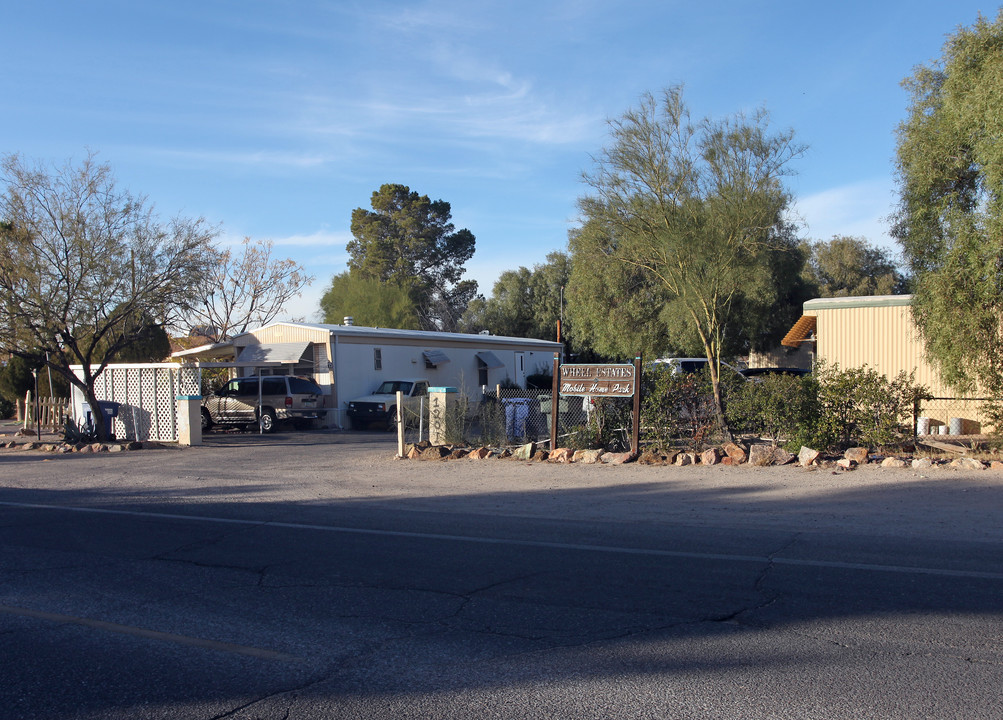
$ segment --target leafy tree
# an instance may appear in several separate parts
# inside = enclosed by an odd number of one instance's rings
[[[124,363],[139,363],[162,362],[171,355],[171,347],[170,338],[162,325],[157,323],[147,312],[139,311],[124,320],[125,327],[134,326],[136,330],[127,332],[134,337],[131,342],[114,353],[111,362]]]
[[[908,116],[898,129],[897,168],[901,195],[893,232],[915,277],[913,316],[924,340],[926,350],[946,382],[961,390],[1003,395],[1003,345],[999,318],[1003,315],[1003,282],[999,281],[1003,258],[1003,123],[999,100],[1003,95],[1003,11],[993,23],[980,16],[972,27],[959,29],[946,41],[941,58],[931,65],[918,67],[903,83],[911,95]]]
[[[533,295],[531,286],[532,272],[524,266],[514,270],[503,271],[493,286],[492,296],[486,299],[482,297],[475,298],[468,306],[462,325],[463,330],[475,332],[487,330],[496,335],[519,337],[534,337],[533,304]]]
[[[657,356],[669,349],[685,346],[687,340],[669,339],[672,330],[685,330],[687,326],[670,323],[662,319],[668,296],[665,289],[652,274],[631,263],[610,261],[620,250],[617,237],[601,218],[594,218],[569,233],[569,245],[571,253],[571,269],[567,291],[568,335],[577,344],[588,343],[603,357],[624,359],[640,352],[649,357]],[[695,349],[680,354],[688,355],[700,351]],[[689,348],[696,344],[689,341]]]
[[[39,366],[33,368],[32,364],[20,357],[15,356],[9,359],[0,369],[0,396],[10,401],[14,402],[23,401],[26,391],[34,387],[33,369],[38,370]]]
[[[419,320],[408,292],[399,286],[362,276],[349,270],[334,276],[330,287],[321,299],[320,305],[325,323],[340,324],[344,317],[352,316],[356,324],[371,327],[407,329],[419,329]]]
[[[691,122],[679,88],[669,88],[659,100],[647,93],[638,107],[611,122],[612,144],[602,151],[585,180],[593,192],[578,201],[585,224],[572,246],[574,298],[593,310],[572,315],[580,332],[583,321],[599,332],[596,343],[624,355],[637,350],[638,319],[656,317],[667,334],[677,333],[677,344],[698,344],[710,367],[719,428],[727,435],[720,390],[720,359],[738,344],[736,337],[761,338],[767,325],[777,314],[777,301],[790,295],[788,284],[799,276],[775,271],[777,261],[798,252],[792,228],[783,220],[790,198],[782,183],[790,162],[804,152],[790,131],[771,133],[765,111],[714,121]],[[667,336],[657,330],[644,340],[651,343]],[[603,319],[594,295],[607,303]]]
[[[523,267],[503,272],[494,285],[492,296],[487,299],[480,297],[471,302],[464,317],[463,329],[474,332],[488,330],[494,334],[550,340],[556,340],[558,321],[561,317],[561,296],[570,276],[570,257],[559,250],[547,254],[546,263],[534,265],[532,270]]]
[[[250,327],[269,324],[279,316],[287,302],[298,295],[315,278],[307,275],[303,267],[291,259],[272,258],[273,243],[245,237],[238,252],[230,248],[223,249],[206,271],[198,288],[196,300],[186,315],[187,331],[195,330],[218,341],[246,332]]]
[[[472,257],[475,247],[475,236],[467,229],[456,230],[451,221],[451,204],[442,200],[433,201],[403,185],[385,183],[371,197],[372,211],[357,207],[352,214],[351,229],[354,239],[348,243],[349,268],[353,273],[406,289],[413,303],[422,329],[451,331],[455,330],[468,303],[477,295],[477,282],[462,279],[465,262]]]
[[[816,242],[806,246],[810,259],[805,269],[806,280],[816,286],[820,297],[836,297],[903,294],[908,288],[908,279],[900,271],[887,251],[870,245],[864,238],[836,235],[831,240]]]
[[[45,362],[68,382],[82,390],[96,417],[101,413],[94,387],[95,379],[120,352],[148,334],[153,317],[160,326],[178,318],[178,314],[191,305],[203,273],[212,261],[214,231],[201,220],[176,218],[164,223],[157,219],[145,199],[116,188],[109,166],[96,163],[92,154],[76,167],[71,163],[51,171],[42,165],[28,166],[18,155],[7,155],[0,161],[0,220],[0,349],[35,364]],[[99,436],[106,440],[104,423],[97,424]],[[81,378],[70,369],[73,364],[82,366]]]

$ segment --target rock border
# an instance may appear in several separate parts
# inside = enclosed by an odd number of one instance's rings
[[[435,446],[424,441],[405,446],[404,460],[463,460],[513,459],[528,462],[545,462],[559,464],[616,464],[632,463],[662,466],[727,466],[748,465],[764,467],[794,464],[808,470],[828,469],[837,472],[850,472],[865,464],[894,469],[927,470],[941,468],[964,470],[1003,470],[1003,460],[984,461],[965,456],[951,460],[878,455],[863,447],[850,448],[841,456],[827,456],[812,448],[802,447],[798,455],[767,443],[728,443],[710,448],[700,453],[681,451],[662,453],[646,450],[638,454],[564,448],[549,451],[542,448],[543,443],[530,442],[515,448],[476,447],[451,445]]]
[[[7,441],[0,443],[0,449],[20,451],[37,451],[52,454],[69,454],[74,453],[87,454],[107,452],[112,453],[140,450],[146,448],[153,447],[155,445],[136,441],[117,443],[113,442],[107,443],[80,443],[25,441],[27,442]]]

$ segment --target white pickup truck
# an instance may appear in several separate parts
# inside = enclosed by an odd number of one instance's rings
[[[427,395],[429,384],[428,380],[423,378],[409,378],[383,381],[372,394],[352,400],[348,404],[347,415],[352,429],[363,429],[375,425],[392,430],[396,428],[397,403],[396,393],[400,392],[406,397],[417,397]]]

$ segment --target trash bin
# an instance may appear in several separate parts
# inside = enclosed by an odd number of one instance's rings
[[[114,419],[118,414],[120,407],[120,403],[109,401],[99,401],[102,413],[102,417],[108,438],[114,440],[114,435],[112,431]],[[92,424],[91,413],[89,410],[87,416],[88,422]]]
[[[545,428],[545,433],[549,435],[551,429],[552,419],[552,408],[553,404],[551,395],[539,395],[540,412],[545,416],[546,423]],[[558,406],[558,419],[560,424],[564,416],[568,410],[568,399],[559,395]]]
[[[529,398],[505,398],[502,400],[505,411],[506,419],[506,433],[509,438],[522,438],[526,437],[526,425],[529,413]]]

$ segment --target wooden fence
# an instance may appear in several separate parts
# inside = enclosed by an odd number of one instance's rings
[[[25,430],[33,429],[39,426],[44,430],[56,432],[63,430],[65,420],[71,413],[70,398],[58,398],[44,397],[33,401],[31,391],[27,391],[24,405],[23,426]],[[38,423],[36,423],[36,405],[38,413]]]

